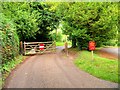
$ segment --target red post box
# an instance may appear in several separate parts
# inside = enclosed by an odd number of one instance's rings
[[[95,45],[96,45],[94,41],[89,41],[89,50],[95,50]]]

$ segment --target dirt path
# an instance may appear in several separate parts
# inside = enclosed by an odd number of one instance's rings
[[[118,85],[115,83],[110,82],[102,80],[101,80],[85,72],[80,70],[74,66],[73,61],[67,58],[63,57],[62,58],[61,51],[62,47],[60,50],[59,48],[56,54],[52,54],[36,55],[31,57],[24,63],[18,68],[14,71],[12,73],[6,81],[6,83],[5,87],[8,88],[114,88],[116,87],[117,89]]]

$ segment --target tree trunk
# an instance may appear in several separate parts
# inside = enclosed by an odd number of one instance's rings
[[[72,36],[72,48],[78,47],[76,45],[76,40],[75,36]]]

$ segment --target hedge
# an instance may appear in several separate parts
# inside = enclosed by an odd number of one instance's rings
[[[2,64],[4,64],[10,61],[11,60],[13,60],[19,53],[19,39],[16,32],[16,29],[12,21],[10,20],[1,13],[0,14],[0,57],[1,59],[0,60],[2,60]]]

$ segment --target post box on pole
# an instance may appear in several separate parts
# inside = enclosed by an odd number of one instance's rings
[[[94,60],[93,53],[93,52],[95,49],[95,44],[96,46],[95,41],[89,41],[89,50],[90,50],[92,54],[91,57],[92,55],[92,60]]]

